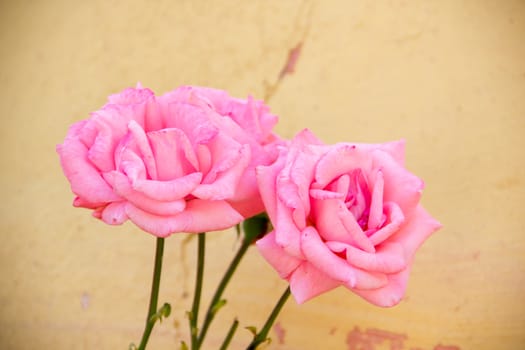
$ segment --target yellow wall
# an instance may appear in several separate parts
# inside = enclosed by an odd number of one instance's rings
[[[141,82],[160,94],[183,84],[203,85],[226,89],[235,96],[264,96],[266,87],[275,81],[291,49],[302,41],[302,51],[294,73],[283,80],[269,103],[281,119],[277,130],[288,138],[307,126],[326,142],[347,141],[378,142],[401,138],[407,139],[407,167],[427,181],[423,203],[446,226],[426,243],[417,256],[405,300],[394,309],[380,309],[341,289],[299,306],[290,300],[278,322],[286,334],[282,345],[275,339],[272,350],[352,349],[346,339],[357,326],[362,333],[381,330],[384,337],[404,338],[401,349],[439,349],[438,344],[465,349],[522,349],[525,342],[525,140],[525,3],[521,1],[259,1],[0,1],[0,95],[1,141],[0,349],[124,349],[141,336],[150,284],[155,239],[130,224],[111,228],[91,218],[89,211],[71,207],[72,196],[53,147],[63,140],[68,126],[104,104],[106,96]],[[207,349],[215,349],[234,316],[238,316],[242,326],[260,325],[285,285],[257,253],[252,250],[226,293],[229,303],[221,312],[208,338]],[[193,283],[195,240],[182,249],[183,235],[168,238],[160,300],[172,303],[174,315],[154,330],[150,349],[175,349],[178,341],[189,338],[184,311],[189,309]],[[209,235],[204,298],[208,297],[236,247],[234,233]],[[242,349],[250,334],[240,328],[234,348]],[[386,340],[372,349],[393,349]]]

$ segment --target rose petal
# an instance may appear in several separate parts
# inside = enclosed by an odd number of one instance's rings
[[[236,160],[229,169],[227,169],[219,173],[215,180],[209,184],[199,184],[191,193],[198,198],[212,200],[220,200],[233,198],[236,193],[239,181],[245,170],[250,160],[250,149],[248,145],[243,145],[238,151],[238,156]]]
[[[298,194],[298,188],[296,184],[292,183],[289,177],[286,173],[286,169],[283,169],[277,178],[277,194],[280,200],[286,207],[296,209],[302,206],[301,200]]]
[[[148,132],[147,137],[149,140],[154,157],[155,163],[157,170],[157,180],[168,181],[178,178],[196,171],[198,166],[196,156],[188,139],[184,133],[178,129],[170,128],[152,132]]]
[[[306,227],[301,234],[301,248],[307,260],[320,271],[324,273],[330,278],[352,286],[354,286],[356,281],[355,271],[348,265],[346,261],[336,255],[331,251],[328,248],[320,238],[314,227]]]
[[[74,124],[70,127],[68,132],[66,138],[73,138],[79,140],[88,150],[92,146],[97,135],[99,131],[97,123],[92,122],[90,118],[86,120],[80,121]],[[91,113],[92,118],[99,113]],[[127,127],[125,131],[127,132]]]
[[[349,193],[351,180],[349,175],[346,174],[339,177],[334,184],[335,186],[334,190],[338,193],[345,199]]]
[[[323,142],[313,134],[313,132],[307,128],[305,128],[295,135],[294,139],[291,141],[295,144],[298,144],[303,146],[307,145],[310,146],[314,145],[319,146],[324,146]]]
[[[193,199],[187,203],[186,210],[181,215],[191,216],[191,221],[185,232],[193,233],[222,230],[230,228],[242,221],[244,218],[225,201],[210,201],[197,199]]]
[[[166,111],[165,128],[174,128],[182,130],[183,132],[194,146],[197,144],[205,144],[214,138],[219,133],[219,129],[212,124],[208,116],[212,111],[195,106],[188,103],[175,102],[169,101],[169,94],[168,94],[161,97],[161,109],[163,106]]]
[[[89,156],[91,161],[97,165],[101,171],[108,171],[115,170],[114,152],[121,139],[128,133],[128,125],[130,118],[124,115],[120,114],[118,109],[112,108],[104,108],[90,114],[91,118],[87,122],[81,137],[90,150]]]
[[[408,260],[407,267],[399,272],[388,275],[388,281],[387,285],[381,288],[371,290],[351,289],[357,294],[372,303],[379,306],[388,307],[396,305],[402,298],[405,292],[412,260],[416,250],[430,234],[442,226],[434,219],[419,205],[412,213],[413,217],[407,220],[405,225],[394,235],[389,240],[389,242],[396,242],[403,246],[405,257]]]
[[[397,204],[390,202],[384,203],[384,209],[386,216],[386,225],[370,235],[369,238],[371,242],[374,246],[379,244],[387,240],[392,234],[396,233],[403,223],[405,218],[401,210]]]
[[[310,206],[308,196],[308,188],[304,189],[300,189],[298,184],[293,181],[291,177],[291,170],[294,166],[294,162],[288,162],[288,163],[277,176],[277,183],[276,187],[279,200],[285,206],[292,209],[291,212],[291,216],[292,220],[299,230],[303,229],[306,225],[306,215],[310,210]],[[290,152],[295,152],[297,151],[291,148]],[[303,169],[305,168],[299,163],[299,167]],[[302,196],[300,194],[300,192],[304,192]],[[306,195],[306,200],[300,197],[305,197]],[[290,155],[288,154],[288,159]]]
[[[188,202],[184,212],[171,216],[160,216],[144,211],[129,203],[126,205],[126,212],[130,219],[138,226],[144,230],[160,237],[166,237],[173,233],[185,232],[190,233],[196,233],[220,230],[232,227],[243,220],[243,217],[233,209],[230,205],[223,201],[208,201],[195,199]]]
[[[115,202],[111,203],[105,207],[102,211],[101,215],[101,219],[106,223],[112,225],[119,225],[126,221],[128,218],[125,211],[126,205],[126,201],[121,201],[119,202]]]
[[[141,157],[134,152],[131,148],[127,147],[123,147],[120,151],[119,163],[117,167],[119,171],[123,173],[133,182],[139,180],[143,180],[147,178],[146,169],[144,163]]]
[[[119,110],[119,113],[128,117],[128,121],[133,120],[137,122],[144,130],[155,130],[163,128],[161,117],[158,113],[148,113],[156,106],[156,102],[154,94],[151,90],[138,86],[135,88],[130,88],[126,89],[120,93],[109,96],[109,103],[102,110],[113,109]]]
[[[197,168],[202,174],[206,174],[210,171],[212,164],[211,153],[209,149],[206,145],[201,144],[197,144],[195,147],[195,151],[197,158],[198,164]]]
[[[345,202],[347,207],[361,226],[366,225],[366,218],[364,215],[369,209],[371,198],[368,181],[366,175],[363,171],[363,169],[355,169],[350,172],[349,176],[350,180],[348,197]]]
[[[314,171],[318,158],[313,148],[309,147],[303,147],[291,165],[289,172],[289,176],[292,183],[296,185],[296,195],[301,205],[296,207],[301,214],[303,220],[310,211],[310,196],[309,192],[310,186],[314,178]],[[304,224],[300,224],[302,229]]]
[[[374,305],[384,307],[392,307],[400,302],[405,293],[410,267],[409,267],[395,274],[388,275],[388,282],[384,287],[368,290],[363,290],[354,288],[350,289],[355,293]]]
[[[228,201],[231,206],[245,218],[248,218],[258,214],[263,213],[266,209],[259,194],[256,193],[241,199],[233,199]]]
[[[110,171],[115,169],[114,159],[113,156],[116,143],[113,138],[111,130],[100,130],[95,139],[93,145],[89,149],[87,155],[88,159],[102,172]]]
[[[281,278],[288,279],[291,273],[301,264],[302,260],[296,258],[288,255],[275,241],[275,232],[272,231],[256,242],[257,248],[261,254],[266,260],[278,273]]]
[[[146,130],[159,129],[163,126],[156,123],[160,120],[156,115],[147,115],[148,106],[155,104],[155,97],[153,92],[149,89],[137,88],[128,88],[118,94],[110,95],[108,98],[108,103],[103,108],[103,110],[109,110],[118,111],[118,114],[126,117],[128,121],[133,120],[137,122],[140,126]]]
[[[361,289],[374,289],[379,288],[385,286],[388,281],[387,277],[383,272],[370,271],[351,265],[351,267],[355,274],[355,282],[353,286],[350,282],[343,284],[350,288],[354,287]],[[350,246],[346,244],[337,242],[326,242],[326,245],[331,251],[341,253],[348,249]]]
[[[395,273],[400,271],[407,266],[407,262],[405,258],[405,253],[403,247],[397,243],[387,243],[378,247],[375,253],[369,253],[348,245],[346,252],[346,258],[349,263],[363,270],[384,273]]]
[[[151,90],[146,88],[142,88],[138,86],[137,88],[129,87],[118,93],[108,96],[108,101],[110,104],[129,105],[139,104],[143,104],[155,95]]]
[[[328,249],[335,253],[341,253],[346,251],[351,245],[337,241],[326,241],[324,242]]]
[[[300,242],[301,238],[301,234],[296,225],[293,218],[293,213],[294,209],[287,207],[281,202],[277,200],[276,211],[276,220],[271,222],[274,224],[276,240],[277,244],[281,246],[287,254],[300,259],[303,259],[303,255]]]
[[[182,88],[185,89],[186,97],[186,101],[190,102],[190,94],[191,96],[191,102],[194,103],[193,101],[198,100],[204,101],[207,105],[213,108],[218,111],[221,115],[225,115],[224,106],[228,104],[233,98],[225,91],[217,89],[207,87],[195,86],[188,86]]]
[[[387,153],[403,167],[405,163],[405,140],[399,140],[381,143],[376,144],[368,143],[342,143],[338,145],[347,145],[354,146],[364,153],[371,153],[377,150],[383,151]]]
[[[370,253],[376,252],[374,246],[369,239],[362,230],[356,221],[354,216],[346,207],[343,203],[339,203],[338,215],[349,236],[350,236],[354,246],[363,250]]]
[[[358,169],[362,169],[366,174],[371,167],[372,161],[369,155],[359,149],[358,146],[349,144],[338,144],[333,147],[321,157],[316,167],[315,174],[315,180],[323,187],[327,185],[339,176],[349,173],[353,170]]]
[[[311,215],[313,218],[318,232],[323,239],[329,241],[336,241],[353,244],[353,240],[351,235],[349,235],[338,214],[341,203],[341,200],[328,198],[326,199],[318,199],[312,196],[312,211]]]
[[[230,99],[226,102],[216,98],[214,100],[214,105],[221,115],[226,115],[232,118],[242,129],[246,130],[249,134],[254,135],[255,140],[260,143],[264,142],[277,122],[277,117],[269,113],[269,108],[261,101],[255,100],[249,95],[246,101],[238,99]]]
[[[75,207],[79,207],[91,209],[96,209],[100,207],[102,207],[107,203],[101,202],[95,203],[87,201],[80,197],[76,196],[73,201],[73,206]]]
[[[315,199],[323,200],[330,199],[343,199],[343,195],[341,193],[324,190],[316,189],[310,189],[309,193],[312,198]]]
[[[186,206],[186,202],[182,199],[170,201],[159,201],[149,197],[140,192],[136,191],[133,189],[129,180],[124,174],[115,171],[104,174],[105,179],[112,185],[118,195],[124,198],[138,208],[145,211],[153,214],[165,216],[178,214],[184,210]]]
[[[276,191],[276,181],[277,175],[282,169],[286,160],[286,155],[284,149],[275,162],[269,166],[258,166],[256,169],[256,173],[258,185],[262,200],[266,208],[267,214],[272,222],[277,222],[276,210],[277,204]]]
[[[171,201],[179,199],[182,199],[193,191],[199,184],[202,178],[202,173],[197,172],[169,181],[145,180],[137,180],[132,183],[132,188],[153,199],[160,201]]]
[[[389,273],[396,273],[403,269],[407,266],[407,262],[405,258],[405,253],[403,247],[397,243],[388,243],[380,246],[375,253],[371,253],[365,252],[350,245],[340,242],[328,241],[324,243],[330,250],[336,253],[341,253],[345,252],[347,262],[356,268],[371,272],[378,272],[382,274]]]
[[[298,190],[297,186],[289,181],[289,178],[285,178],[280,176],[277,179],[277,192],[280,202],[286,207],[291,209],[291,218],[295,226],[300,230],[304,229],[306,226],[306,214],[305,209],[302,204],[301,200],[298,195]]]
[[[135,144],[141,154],[141,158],[143,161],[150,178],[155,180],[158,179],[158,171],[153,152],[145,132],[139,124],[133,120],[128,123],[128,128]]]
[[[252,146],[259,145],[258,140],[260,136],[251,133],[251,130],[245,129],[234,120],[233,117],[221,115],[215,110],[210,110],[207,116],[212,123],[214,125],[220,130],[225,133],[230,137],[234,139],[238,142],[244,144],[249,144]]]
[[[209,172],[204,177],[203,183],[207,184],[212,183],[215,181],[218,174],[231,168],[239,159],[244,154],[241,152],[248,152],[240,149],[244,146],[224,133],[218,133],[207,145],[210,151],[212,166]]]
[[[100,173],[87,158],[87,148],[78,140],[73,137],[67,136],[63,144],[57,146],[56,150],[60,157],[60,162],[64,172],[70,183],[72,191],[86,202],[97,203],[111,202],[120,199],[113,191],[109,185],[105,182]]]
[[[396,140],[398,141],[393,141],[380,144],[378,144],[379,148],[392,156],[392,158],[397,161],[399,165],[404,166],[405,164],[405,140]]]
[[[368,221],[368,229],[372,229],[379,228],[382,223],[383,215],[383,196],[384,182],[383,175],[380,169],[376,174],[372,192],[369,216]]]
[[[355,272],[356,278],[355,285],[348,284],[344,285],[349,288],[356,288],[362,290],[377,289],[386,286],[388,282],[388,275],[380,272],[369,271],[357,268],[355,268]]]
[[[291,293],[298,304],[301,304],[321,294],[331,290],[341,285],[341,282],[332,279],[309,263],[305,262],[300,265],[291,275],[289,280]]]
[[[411,173],[400,165],[389,155],[382,151],[375,151],[372,155],[373,162],[376,169],[381,169],[384,177],[384,201],[394,202],[400,207],[405,215],[409,215],[411,211],[415,209],[420,200],[422,190],[424,186],[423,181]]]
[[[262,166],[270,164],[276,160],[277,153],[274,158],[269,158],[270,155],[261,149],[259,145],[256,146],[250,145],[251,151],[251,158],[250,163],[239,180],[235,194],[229,202],[231,205],[245,217],[250,217],[265,211],[264,205],[261,198],[258,186],[257,177],[255,168],[258,166]]]
[[[411,260],[416,251],[427,238],[441,227],[441,224],[432,217],[428,213],[421,205],[418,205],[410,217],[405,220],[405,224],[393,235],[389,238],[388,242],[396,242],[402,245],[405,251],[405,255],[407,259]]]

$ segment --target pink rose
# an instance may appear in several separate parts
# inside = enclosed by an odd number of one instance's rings
[[[194,233],[228,228],[264,210],[257,187],[255,166],[269,164],[277,157],[276,145],[282,142],[271,131],[278,120],[261,101],[234,99],[222,90],[185,86],[157,98],[151,90],[139,86],[109,97],[109,102],[101,109],[91,114],[89,119],[78,122],[70,128],[63,144],[57,146],[62,167],[75,195],[74,206],[94,209],[93,215],[109,224],[120,224],[129,219],[144,230],[163,238],[177,231]]]
[[[428,236],[439,228],[440,224],[419,205],[423,182],[404,168],[404,141],[381,144],[360,144],[340,143],[332,146],[324,145],[306,130],[293,140],[289,149],[284,149],[274,164],[257,168],[259,188],[274,230],[257,242],[258,249],[264,257],[277,271],[282,278],[289,281],[292,294],[298,303],[302,303],[316,296],[342,285],[377,306],[393,306],[400,301],[405,292],[409,271],[415,252]]]

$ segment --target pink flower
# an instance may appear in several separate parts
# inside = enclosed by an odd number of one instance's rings
[[[404,294],[411,264],[416,251],[428,236],[439,228],[440,224],[419,205],[423,182],[404,168],[404,141],[381,144],[360,144],[340,143],[332,146],[324,145],[308,131],[303,131],[293,140],[289,149],[284,149],[274,164],[257,168],[259,188],[274,230],[257,242],[258,249],[264,257],[276,270],[282,278],[289,281],[292,294],[298,303],[302,303],[316,296],[342,285],[377,306],[392,306],[398,303]]]
[[[228,228],[264,210],[257,187],[254,167],[271,163],[277,156],[276,146],[282,141],[271,132],[277,119],[262,102],[249,98],[245,100],[233,98],[223,91],[205,88],[184,86],[157,98],[151,90],[138,86],[109,97],[109,102],[101,109],[91,114],[90,118],[72,125],[63,144],[57,146],[62,167],[75,195],[74,206],[94,209],[93,215],[109,224],[120,224],[129,219],[144,230],[162,238],[176,232],[194,233]]]

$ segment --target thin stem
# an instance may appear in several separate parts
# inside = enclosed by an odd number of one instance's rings
[[[205,319],[202,325],[198,338],[198,343],[199,347],[197,349],[202,345],[208,329],[217,311],[216,306],[220,301],[223,293],[228,283],[242,258],[245,254],[251,243],[251,240],[243,239],[242,243],[239,249],[230,264],[217,288],[208,308],[206,314]]]
[[[164,247],[164,238],[157,237],[156,242],[156,246],[155,261],[153,275],[152,286],[151,290],[149,307],[144,331],[140,345],[138,350],[144,350],[147,344],[150,335],[156,320],[151,317],[156,314],[157,310],[159,288],[160,284],[160,279],[162,267],[162,263]]]
[[[255,350],[259,344],[263,343],[267,338],[269,332],[272,326],[285,303],[290,295],[290,287],[287,288],[280,298],[260,332],[256,334],[253,340],[250,344],[245,350]]]
[[[236,318],[230,328],[228,333],[221,346],[219,350],[226,350],[228,347],[237,329],[239,322]]]
[[[194,295],[192,309],[189,319],[190,323],[191,341],[191,349],[196,350],[199,348],[198,337],[198,328],[197,330],[198,317],[202,288],[204,266],[205,260],[204,258],[205,254],[205,233],[199,233],[198,236],[198,247],[197,266],[197,270]]]

